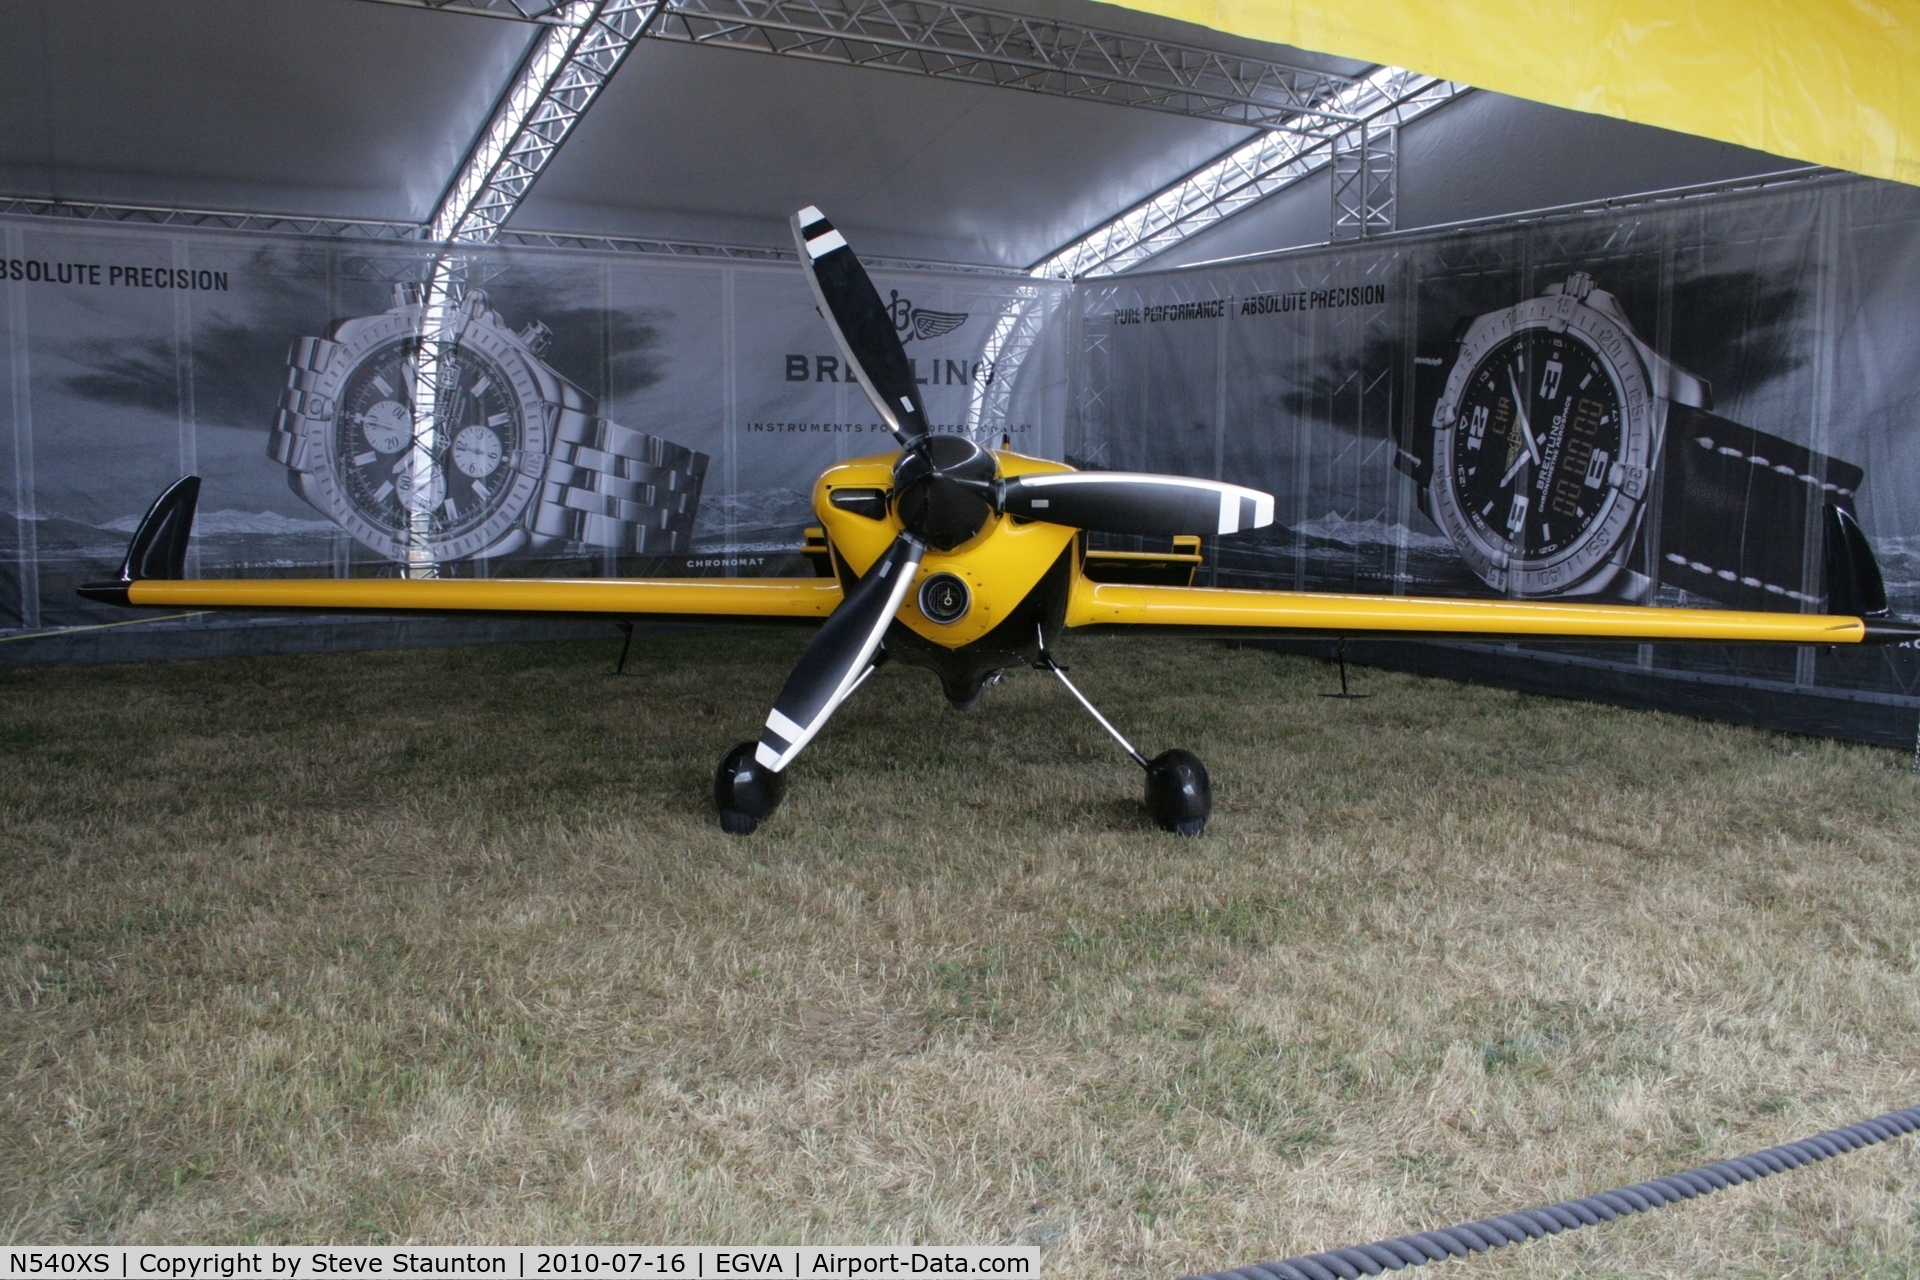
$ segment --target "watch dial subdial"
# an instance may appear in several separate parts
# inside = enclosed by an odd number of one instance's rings
[[[444,470],[418,451],[413,451],[401,459],[395,470],[393,483],[396,498],[402,507],[411,512],[430,511],[443,503],[447,494],[447,482]]]
[[[474,532],[500,511],[513,491],[512,461],[525,445],[523,408],[509,371],[488,353],[464,342],[440,355],[431,421],[416,415],[419,339],[409,335],[372,348],[344,375],[330,448],[334,475],[355,513],[397,544],[410,545],[423,535],[436,545]]]
[[[412,439],[414,427],[413,415],[410,409],[398,400],[388,399],[373,403],[358,419],[366,443],[379,453],[392,454],[400,452]]]
[[[498,469],[503,457],[503,450],[499,436],[489,426],[473,425],[461,429],[454,441],[453,457],[456,468],[470,479],[484,479]]]
[[[1451,480],[1463,514],[1483,539],[1519,561],[1549,558],[1574,545],[1596,520],[1620,486],[1620,457],[1624,430],[1620,392],[1605,362],[1575,331],[1523,330],[1495,345],[1471,372],[1454,421]]]

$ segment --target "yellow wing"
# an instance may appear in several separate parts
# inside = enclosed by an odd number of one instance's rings
[[[682,579],[183,579],[184,563],[199,486],[197,476],[177,482],[153,504],[132,537],[118,579],[81,586],[81,595],[107,603],[156,608],[517,614],[713,619],[744,621],[819,621],[831,614],[843,595],[833,578]]]
[[[403,612],[541,613],[623,617],[658,616],[741,620],[821,620],[830,614],[842,598],[836,581],[820,578],[758,579],[303,579],[140,580],[82,588],[90,597],[147,608]]]
[[[1866,537],[1849,512],[1830,503],[1825,511],[1826,569],[1829,614],[1766,612],[1534,601],[1418,597],[1193,587],[1190,581],[1201,559],[1197,539],[1175,539],[1174,553],[1140,565],[1098,550],[1087,554],[1087,574],[1075,580],[1064,616],[1068,627],[1143,626],[1231,636],[1356,637],[1412,639],[1487,638],[1576,641],[1831,644],[1910,644],[1920,640],[1920,623],[1890,615],[1883,578]]]
[[[1064,623],[1071,628],[1126,626],[1181,629],[1188,634],[1386,637],[1420,639],[1486,637],[1632,642],[1689,641],[1809,644],[1908,643],[1920,640],[1920,624],[1885,615],[1884,588],[1863,537],[1830,515],[1829,572],[1838,600],[1856,601],[1864,616],[1660,608],[1638,606],[1335,594],[1103,582],[1076,574],[1068,594]],[[750,621],[822,621],[840,603],[843,592],[834,578],[690,579],[289,579],[183,580],[182,575],[199,480],[188,476],[157,500],[134,534],[118,580],[82,586],[83,596],[112,603],[154,608],[402,612],[528,613]],[[1192,546],[1177,545],[1172,556],[1088,555],[1087,566],[1190,574],[1199,557]]]
[[[1910,640],[1920,636],[1920,628],[1900,620],[1827,615],[1546,602],[1380,596],[1214,588],[1099,583],[1078,579],[1069,597],[1067,627],[1146,626],[1233,635],[1362,636],[1423,639],[1493,637],[1542,640],[1773,642],[1799,644],[1848,644]]]

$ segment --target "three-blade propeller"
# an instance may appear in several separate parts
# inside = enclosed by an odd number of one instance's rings
[[[890,312],[845,239],[816,207],[796,213],[791,223],[812,292],[845,361],[905,451],[895,468],[897,513],[906,528],[841,603],[807,647],[776,700],[754,753],[755,763],[778,775],[873,669],[873,660],[930,544],[950,550],[1001,514],[1097,532],[1153,536],[1232,533],[1266,526],[1273,520],[1273,498],[1259,491],[1203,479],[1118,472],[1058,473],[1000,479],[990,455],[961,440],[932,434],[916,379]]]

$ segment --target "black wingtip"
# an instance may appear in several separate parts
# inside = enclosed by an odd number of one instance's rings
[[[1883,576],[1862,529],[1851,512],[1835,504],[1827,503],[1824,514],[1827,610],[1830,615],[1860,617],[1865,629],[1862,644],[1920,644],[1920,622],[1894,617],[1890,613]]]
[[[130,606],[131,602],[128,593],[128,584],[118,581],[86,583],[76,587],[77,594],[89,600],[119,606]]]
[[[1865,632],[1862,643],[1869,644],[1920,644],[1920,622],[1896,618],[1863,618]]]
[[[198,476],[186,476],[171,486],[156,499],[133,533],[116,581],[82,584],[76,591],[86,599],[117,605],[129,605],[128,586],[142,580],[177,580],[185,577],[185,562],[201,482]]]
[[[1826,541],[1825,562],[1829,613],[1838,616],[1854,616],[1868,619],[1884,617],[1888,611],[1888,603],[1882,574],[1865,535],[1851,512],[1833,503],[1825,506],[1824,528]]]

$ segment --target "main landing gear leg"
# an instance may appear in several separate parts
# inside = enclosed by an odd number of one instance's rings
[[[1183,749],[1167,750],[1149,761],[1122,735],[1068,679],[1065,669],[1055,662],[1042,639],[1034,667],[1052,672],[1079,702],[1145,772],[1145,804],[1151,818],[1161,829],[1184,836],[1198,836],[1205,828],[1211,809],[1210,781],[1204,765],[1196,755]]]

